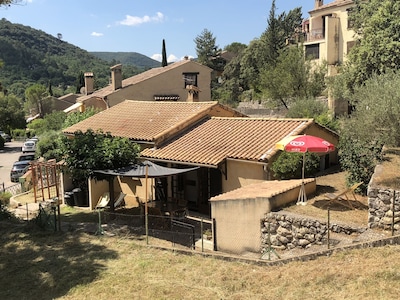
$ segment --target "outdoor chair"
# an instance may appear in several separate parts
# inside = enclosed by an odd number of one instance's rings
[[[355,190],[364,182],[360,182],[354,184],[350,187],[338,192],[339,193],[328,193],[324,195],[327,201],[328,202],[322,206],[328,205],[330,206],[331,204],[336,203],[347,207],[354,210],[354,206],[352,205],[350,200],[352,200],[357,201],[355,193]],[[354,199],[349,199],[349,193],[353,198]]]
[[[110,208],[110,196],[109,192],[105,192],[99,199],[99,200],[95,208],[98,209]],[[117,197],[117,198],[114,199],[114,208],[125,205],[124,198],[127,195],[124,193],[120,192]]]

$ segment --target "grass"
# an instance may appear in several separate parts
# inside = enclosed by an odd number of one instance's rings
[[[67,232],[44,232],[16,222],[0,221],[0,299],[307,299],[397,299],[400,291],[398,284],[400,277],[400,246],[394,245],[377,248],[337,252],[328,257],[321,257],[313,261],[288,263],[284,265],[271,266],[232,261],[226,261],[194,254],[185,255],[145,246],[142,240],[137,239],[133,236],[94,236],[81,231]],[[324,193],[340,190],[345,187],[345,172],[336,172],[317,177],[317,193],[309,201],[306,206],[291,206],[284,209],[292,212],[322,218],[326,217],[326,210],[319,207],[318,202],[324,200]],[[367,221],[366,198],[358,195],[359,209],[350,210],[340,207],[331,210],[332,219],[365,225]],[[96,215],[88,211],[64,207],[62,211],[63,222],[77,222],[96,221]],[[377,178],[378,182],[397,184],[395,163],[400,161],[388,155],[383,166],[383,172]],[[387,169],[386,162],[393,171]]]
[[[329,257],[322,257],[314,261],[302,262],[294,262],[279,266],[270,266],[231,261],[225,261],[199,255],[185,255],[139,245],[134,239],[117,237],[89,235],[81,232],[46,233],[21,225],[0,222],[2,252],[0,252],[0,299],[7,299],[306,299],[397,299],[400,289],[397,284],[400,277],[400,246],[388,246],[374,249],[356,250],[336,253]]]

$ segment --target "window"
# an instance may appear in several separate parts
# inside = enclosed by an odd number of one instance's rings
[[[197,86],[197,77],[199,73],[183,73],[184,87],[185,89],[187,85],[192,85]]]
[[[356,41],[350,41],[348,42],[347,43],[347,53],[348,55],[350,51],[353,46],[354,46],[355,42]]]
[[[355,21],[351,20],[351,16],[350,16],[352,12],[353,8],[350,8],[346,10],[347,12],[347,29],[352,29],[354,26],[354,22]]]
[[[319,44],[314,44],[310,45],[306,45],[305,54],[306,54],[306,58],[317,59],[319,59]]]

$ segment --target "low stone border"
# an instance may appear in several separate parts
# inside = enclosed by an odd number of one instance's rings
[[[296,248],[306,248],[315,245],[322,245],[327,242],[328,230],[328,226],[327,222],[300,216],[296,216],[282,212],[270,213],[266,214],[265,218],[261,220],[261,244],[262,252],[271,247],[277,249],[284,250],[288,250]],[[332,223],[329,227],[330,232],[348,235],[355,233],[359,234],[364,232],[368,229],[360,227],[354,227],[346,224]]]

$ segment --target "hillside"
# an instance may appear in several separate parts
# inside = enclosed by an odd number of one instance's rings
[[[93,72],[95,76],[95,84],[97,89],[108,84],[109,80],[111,63],[67,42],[62,40],[62,37],[58,38],[36,29],[19,24],[14,24],[3,18],[0,21],[0,60],[3,61],[3,65],[0,69],[0,81],[4,89],[20,97],[23,97],[25,89],[36,82],[48,86],[50,80],[55,93],[61,95],[70,92],[75,92],[77,79],[81,72]],[[139,68],[135,63],[135,58],[130,58],[130,65],[123,66],[123,76],[128,77],[139,73],[148,68],[153,66],[153,59],[147,58],[152,64],[146,67],[145,58],[138,54],[138,62]]]
[[[98,58],[111,63],[112,64],[116,63],[120,63],[123,65],[129,65],[134,66],[145,69],[157,67],[160,67],[161,63],[146,56],[136,52],[88,52],[92,55]]]

